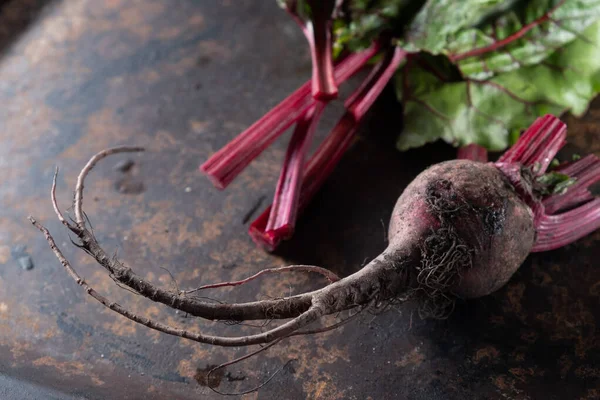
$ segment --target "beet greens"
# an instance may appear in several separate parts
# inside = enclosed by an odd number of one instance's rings
[[[390,80],[394,83],[403,114],[404,128],[398,137],[397,148],[405,151],[441,139],[460,148],[459,157],[475,157],[479,160],[487,159],[487,150],[502,151],[515,142],[521,132],[538,117],[548,114],[559,115],[567,111],[580,116],[600,89],[596,82],[600,69],[595,50],[600,43],[600,3],[591,1],[571,2],[565,0],[501,1],[466,0],[458,2],[431,0],[420,2],[396,0],[277,0],[300,27],[308,41],[313,67],[312,79],[204,163],[200,168],[219,189],[225,189],[245,167],[289,128],[296,125],[282,168],[273,202],[250,226],[250,236],[266,250],[274,250],[280,242],[292,236],[298,214],[334,169],[356,134],[365,114]],[[345,103],[347,111],[311,158],[307,151],[324,107],[338,96],[338,87],[362,68],[372,64],[370,60],[380,60],[371,67],[371,74]]]

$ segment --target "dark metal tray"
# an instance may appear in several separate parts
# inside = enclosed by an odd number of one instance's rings
[[[60,204],[68,206],[77,172],[95,151],[119,144],[146,145],[148,152],[139,156],[110,158],[94,170],[87,186],[86,209],[99,240],[141,274],[167,287],[173,284],[164,266],[182,287],[246,276],[263,268],[294,263],[323,265],[345,276],[384,249],[384,227],[395,200],[407,183],[427,165],[452,157],[455,151],[441,144],[402,154],[393,149],[393,136],[401,129],[400,112],[390,90],[379,103],[360,137],[301,220],[296,237],[273,256],[256,249],[245,232],[244,217],[262,197],[271,197],[287,139],[278,141],[227,190],[219,193],[198,171],[198,164],[310,77],[310,62],[302,34],[272,0],[154,0],[58,1],[0,0],[0,395],[2,399],[82,398],[91,399],[180,399],[221,398],[206,387],[206,370],[246,350],[213,348],[150,331],[101,308],[69,278],[25,216],[32,214],[48,226],[80,273],[103,294],[146,315],[194,329],[233,334],[253,328],[195,321],[119,289],[85,254],[75,248],[53,214],[48,192],[55,164],[61,168],[58,186]],[[600,399],[600,236],[599,232],[564,249],[531,256],[505,288],[483,299],[460,304],[447,321],[422,321],[404,306],[380,316],[366,316],[334,333],[294,339],[214,377],[223,391],[250,387],[294,358],[281,374],[250,399]],[[211,296],[230,301],[276,296],[321,285],[319,278],[291,277],[265,280],[239,289],[210,292]],[[569,119],[570,151],[600,153],[600,103],[596,103],[582,120]],[[136,165],[124,174],[113,167],[129,157]],[[26,271],[17,259],[30,256],[35,268]],[[322,125],[321,136],[337,117],[333,110]]]

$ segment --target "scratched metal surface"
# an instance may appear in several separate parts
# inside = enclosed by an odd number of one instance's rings
[[[196,170],[202,161],[310,76],[310,63],[302,35],[272,0],[177,0],[72,0],[66,1],[0,0],[0,371],[0,391],[10,395],[16,379],[48,388],[48,399],[60,392],[75,398],[112,399],[221,398],[206,388],[206,370],[213,365],[243,354],[245,350],[213,348],[150,331],[103,309],[80,290],[53,257],[42,237],[24,219],[30,212],[48,226],[82,275],[103,294],[143,314],[180,326],[216,333],[252,332],[256,328],[215,324],[190,319],[119,289],[85,254],[76,250],[54,217],[48,195],[54,165],[60,165],[59,201],[67,208],[77,172],[91,154],[103,148],[121,144],[145,145],[149,152],[136,157],[116,157],[101,164],[90,176],[85,206],[99,240],[145,277],[168,288],[174,286],[166,267],[181,287],[246,276],[263,268],[293,263],[318,264],[347,275],[385,248],[383,224],[403,187],[426,165],[452,156],[447,147],[438,145],[400,155],[392,149],[391,140],[400,125],[396,106],[382,100],[357,142],[302,219],[295,239],[273,256],[256,249],[245,233],[244,217],[263,196],[271,196],[286,142],[280,140],[225,192],[217,192]],[[269,385],[245,399],[600,399],[600,232],[565,249],[531,256],[505,288],[486,298],[461,304],[447,321],[423,321],[411,315],[412,307],[404,306],[378,317],[366,316],[334,332],[314,337],[297,338],[213,377],[221,390],[231,391],[247,389],[295,358]],[[293,276],[266,279],[239,289],[208,293],[213,297],[228,301],[258,299],[308,289],[323,283],[316,277]],[[571,144],[568,150],[600,153],[599,102],[581,121],[568,118]],[[135,166],[122,173],[115,166],[131,158]],[[33,260],[34,269],[23,269],[23,256]],[[323,126],[331,126],[336,114],[331,112]]]

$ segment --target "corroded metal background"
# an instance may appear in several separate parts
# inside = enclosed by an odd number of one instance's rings
[[[142,314],[192,329],[233,334],[257,329],[196,321],[121,290],[86,255],[74,248],[54,217],[48,195],[54,165],[60,165],[59,201],[67,207],[76,175],[90,155],[103,148],[120,144],[145,145],[147,154],[111,158],[94,171],[89,182],[85,207],[99,240],[145,277],[167,287],[177,284],[186,288],[219,280],[244,277],[265,267],[296,263],[324,265],[343,275],[353,272],[385,247],[384,225],[401,190],[426,165],[452,156],[452,150],[438,145],[400,155],[390,143],[400,126],[397,106],[382,100],[362,135],[303,218],[294,239],[273,256],[256,249],[245,232],[244,217],[263,196],[271,197],[286,140],[279,141],[225,192],[217,192],[196,169],[202,161],[309,77],[310,62],[302,34],[272,0],[105,0],[68,1],[0,0],[0,373],[5,375],[0,384],[15,378],[47,387],[70,396],[97,399],[180,399],[221,398],[206,388],[206,370],[247,350],[213,348],[150,331],[101,308],[68,277],[37,231],[24,218],[31,212],[49,227],[83,276],[102,293]],[[368,315],[338,330],[318,336],[294,339],[214,377],[222,391],[247,389],[295,358],[269,385],[247,399],[600,399],[600,236],[599,232],[565,249],[532,256],[504,289],[486,298],[461,304],[447,321],[421,321],[408,305],[376,317]],[[227,301],[259,299],[317,287],[321,278],[291,275],[263,280],[240,289],[211,292],[207,295]],[[571,145],[567,151],[600,152],[599,103],[581,120],[568,119]],[[335,119],[335,110],[327,115],[321,134]],[[134,161],[132,169],[120,168],[126,160]],[[25,270],[27,257],[33,261],[34,269]]]

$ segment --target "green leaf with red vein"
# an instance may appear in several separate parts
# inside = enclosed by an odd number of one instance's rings
[[[485,79],[499,73],[508,72],[525,66],[534,65],[542,62],[555,51],[579,37],[584,30],[600,18],[600,1],[596,0],[569,1],[565,0],[536,0],[525,2],[525,7],[516,7],[493,21],[481,27],[467,29],[460,31],[444,50],[451,60],[456,63],[464,76],[479,79]]]
[[[477,26],[495,15],[499,15],[508,10],[518,1],[515,0],[427,0],[405,29],[403,35],[398,38],[398,43],[404,50],[412,52],[425,51],[432,54],[447,54],[449,48],[455,41],[462,31]]]
[[[596,22],[579,34],[577,38],[545,59],[543,63],[521,68],[483,81],[468,78],[460,81],[448,82],[440,78],[452,71],[447,67],[439,71],[439,62],[429,69],[412,67],[418,60],[409,61],[397,76],[397,91],[405,106],[404,115],[405,126],[397,142],[397,146],[401,151],[441,139],[458,146],[475,143],[492,150],[500,150],[506,148],[513,133],[529,125],[538,117],[545,114],[559,115],[567,110],[578,116],[584,113],[591,99],[600,92],[600,23]]]

